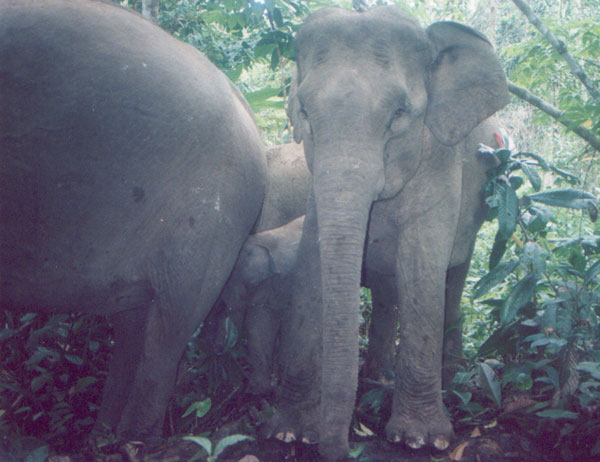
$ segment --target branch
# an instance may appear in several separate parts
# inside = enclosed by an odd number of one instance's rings
[[[527,102],[541,110],[571,130],[584,140],[597,151],[600,152],[600,139],[590,131],[580,125],[575,127],[573,127],[574,122],[564,118],[564,111],[561,111],[547,102],[536,96],[526,89],[511,82],[508,82],[509,91],[519,98]]]
[[[535,14],[529,6],[524,0],[512,0],[515,5],[519,8],[528,19],[530,23],[534,25],[542,34],[546,39],[558,52],[567,63],[571,71],[583,84],[590,94],[596,101],[600,102],[600,93],[583,69],[568,51],[565,44],[556,37],[541,21]]]

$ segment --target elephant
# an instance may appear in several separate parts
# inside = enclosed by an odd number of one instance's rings
[[[276,361],[277,340],[281,324],[283,310],[289,308],[289,292],[288,281],[292,280],[303,226],[304,215],[278,228],[264,231],[250,235],[243,246],[233,271],[221,295],[224,308],[219,306],[212,314],[214,343],[223,350],[227,336],[225,332],[225,320],[229,319],[237,326],[242,326],[247,343],[247,350],[250,369],[248,390],[254,394],[267,394],[273,391],[272,378],[277,369]]]
[[[445,319],[455,317],[477,232],[487,213],[481,190],[491,163],[476,151],[479,143],[492,144],[498,122],[494,114],[509,102],[506,77],[490,44],[483,35],[469,27],[451,22],[439,22],[423,30],[410,15],[393,6],[380,6],[362,14],[329,7],[311,14],[296,34],[296,89],[290,93],[288,109],[294,128],[295,142],[303,142],[312,182],[295,271],[302,282],[293,286],[290,327],[281,343],[282,377],[272,431],[278,439],[318,442],[321,455],[332,461],[348,454],[348,433],[355,401],[358,371],[358,319],[360,279],[363,265],[388,278],[382,282],[381,293],[388,294],[388,303],[397,305],[399,349],[394,360],[395,380],[391,417],[386,426],[387,439],[417,449],[429,444],[443,451],[453,438],[453,426],[444,412],[441,393],[442,341]]]
[[[233,270],[221,294],[204,323],[202,334],[218,355],[225,350],[227,341],[226,320],[230,320],[238,328],[243,327],[246,336],[251,373],[249,379],[249,390],[256,394],[264,394],[272,389],[270,382],[274,367],[273,358],[280,317],[280,308],[287,305],[283,282],[294,266],[311,179],[306,163],[302,146],[294,143],[287,143],[267,148],[267,189],[260,215],[251,234],[243,246]]]
[[[165,412],[184,347],[218,297],[257,218],[265,196],[267,177],[265,152],[253,114],[239,91],[202,53],[176,39],[135,13],[108,2],[81,0],[7,0],[0,3],[0,135],[0,308],[19,311],[85,312],[111,315],[115,331],[115,348],[95,429],[111,426],[120,439],[156,440],[162,433]]]
[[[267,189],[260,215],[252,233],[257,233],[278,228],[305,214],[306,210],[306,203],[312,180],[306,162],[302,146],[294,143],[287,143],[268,147],[266,151],[267,165]]]

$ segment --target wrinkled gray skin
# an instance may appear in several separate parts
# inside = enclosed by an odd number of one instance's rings
[[[272,392],[272,375],[277,372],[276,355],[276,338],[280,329],[282,311],[290,308],[288,284],[300,283],[294,272],[304,216],[289,222],[289,218],[305,213],[306,197],[310,189],[311,175],[306,164],[302,144],[289,143],[268,148],[267,155],[269,186],[264,206],[258,221],[272,227],[285,223],[278,228],[259,231],[249,236],[241,251],[233,271],[218,301],[204,324],[203,335],[219,354],[225,350],[228,339],[227,319],[241,329],[246,340],[251,370],[249,377],[249,391],[258,394]],[[361,285],[371,288],[373,304],[370,322],[368,349],[361,373],[364,377],[385,381],[389,380],[388,371],[393,371],[396,350],[397,308],[394,274],[379,274],[378,255],[365,261]],[[448,377],[443,379],[451,381],[457,360],[461,358],[461,331],[459,305],[458,301],[446,304],[455,309],[454,313],[446,313],[444,341],[444,371]],[[376,243],[378,253],[394,252],[395,248],[383,249],[380,242],[395,245],[392,238],[381,239],[381,232],[370,225],[368,233]],[[460,296],[463,281],[456,282],[449,276],[446,292]]]
[[[4,0],[0,5],[0,285],[0,307],[20,311],[77,311],[112,315],[116,344],[97,425],[108,424],[121,438],[152,439],[162,434],[164,414],[174,383],[178,362],[187,341],[215,302],[260,211],[266,187],[266,161],[258,130],[246,102],[226,77],[199,52],[172,37],[137,14],[108,3],[79,0]]]
[[[288,281],[292,277],[303,226],[304,217],[299,217],[283,226],[251,235],[243,246],[233,271],[221,295],[224,307],[219,310],[213,320],[217,325],[218,330],[215,334],[217,347],[224,347],[223,342],[227,337],[225,331],[225,321],[227,317],[237,326],[242,326],[247,343],[248,358],[251,368],[249,379],[249,392],[257,394],[263,394],[272,391],[272,375],[278,369],[275,363],[276,351],[276,340],[279,333],[283,310],[290,306],[289,298]]]
[[[414,449],[429,444],[444,450],[453,436],[452,426],[444,412],[441,395],[442,342],[445,312],[455,313],[458,308],[445,306],[457,302],[477,231],[486,211],[479,191],[489,165],[476,154],[478,142],[493,143],[494,120],[488,119],[509,101],[504,73],[488,41],[478,33],[456,23],[437,23],[423,30],[411,17],[395,7],[380,7],[363,14],[328,8],[314,13],[297,32],[297,91],[289,103],[297,142],[303,141],[308,164],[314,178],[300,245],[297,270],[304,283],[294,285],[291,328],[282,342],[283,377],[277,418],[273,422],[275,436],[285,440],[318,441],[321,454],[332,461],[348,453],[348,433],[355,400],[358,369],[358,317],[361,270],[364,260],[392,280],[383,290],[394,290],[389,300],[398,304],[400,346],[395,362],[395,389],[392,413],[386,428],[389,441],[404,442]],[[453,293],[445,293],[446,278],[455,282]],[[367,233],[368,222],[378,233]],[[369,251],[363,255],[367,238]]]
[[[306,210],[306,203],[312,182],[311,176],[307,166],[302,146],[294,143],[288,143],[267,148],[267,175],[268,179],[266,197],[258,220],[254,228],[254,233],[278,228],[305,214]]]

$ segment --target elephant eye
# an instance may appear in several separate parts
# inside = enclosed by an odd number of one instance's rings
[[[395,112],[394,114],[394,118],[399,118],[404,116],[407,112],[408,111],[404,108],[398,108]]]
[[[304,120],[308,120],[308,115],[305,109],[301,109],[300,111],[300,115]]]

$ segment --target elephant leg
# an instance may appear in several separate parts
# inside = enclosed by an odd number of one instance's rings
[[[442,379],[442,385],[444,389],[448,388],[452,382],[458,366],[462,358],[462,320],[460,306],[461,298],[468,271],[470,264],[470,259],[466,262],[451,268],[447,271],[446,284],[445,319],[444,326],[443,360]]]
[[[391,417],[386,427],[387,438],[393,442],[404,442],[414,450],[430,443],[438,449],[446,449],[453,436],[452,426],[445,413],[442,397],[441,379],[443,334],[444,330],[444,308],[446,267],[449,260],[452,236],[440,235],[439,228],[434,226],[422,227],[408,225],[407,233],[400,236],[397,258],[397,276],[399,308],[398,338],[399,342],[395,371],[395,390]]]
[[[137,327],[137,332],[131,334],[139,337],[141,345],[138,364],[128,385],[129,391],[126,402],[123,404],[122,415],[117,427],[117,434],[121,439],[127,440],[134,437],[152,443],[158,441],[162,433],[164,420],[164,411],[167,407],[176,380],[178,364],[189,336],[187,331],[173,335],[174,327],[161,308],[161,302],[157,299],[150,305],[144,325]]]
[[[394,370],[394,360],[396,352],[396,344],[398,309],[397,292],[395,282],[395,277],[377,274],[369,274],[366,279],[372,295],[372,309],[368,337],[368,347],[366,359],[362,369],[361,375],[374,380],[389,381],[391,376],[390,372]]]
[[[299,247],[297,266],[283,286],[291,292],[289,304],[283,309],[281,320],[280,348],[278,360],[278,368],[280,376],[280,384],[277,392],[275,416],[266,428],[267,435],[288,442],[300,440],[306,443],[316,443],[319,435],[319,413],[321,365],[321,323],[322,315],[320,285],[320,270],[316,231],[316,217],[310,211],[305,218],[304,229]]]
[[[144,326],[147,313],[144,309],[135,309],[117,313],[111,316],[111,322],[113,326],[115,339],[115,345],[107,379],[104,386],[102,403],[93,433],[103,434],[106,426],[111,430],[115,430],[119,422],[122,411],[129,397],[132,383],[135,376],[143,345],[143,337],[141,333]]]
[[[275,346],[275,341],[279,328],[279,317],[278,310],[272,310],[269,306],[261,305],[256,306],[251,306],[248,310],[245,321],[248,343],[248,355],[251,368],[251,373],[249,381],[249,391],[254,394],[265,394],[271,391],[272,387],[271,383],[271,379],[273,372],[273,358]]]

